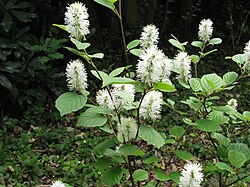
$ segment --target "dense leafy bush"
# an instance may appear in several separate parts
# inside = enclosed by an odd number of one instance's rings
[[[88,49],[92,44],[84,42],[89,31],[89,24],[87,8],[81,3],[77,2],[68,6],[65,15],[65,25],[54,25],[70,33],[71,41],[77,48],[65,47],[70,51],[84,59],[94,69],[90,71],[102,84],[101,88],[96,94],[95,102],[87,89],[88,85],[87,81],[88,73],[80,59],[69,61],[66,70],[67,81],[70,92],[63,93],[56,101],[56,107],[62,116],[85,108],[78,118],[77,125],[87,128],[96,128],[108,133],[110,137],[96,146],[93,151],[97,158],[95,166],[102,174],[101,179],[102,185],[113,186],[117,184],[136,186],[156,186],[160,184],[169,184],[183,186],[196,186],[207,185],[230,186],[236,184],[246,184],[249,180],[249,150],[244,134],[249,132],[250,111],[238,112],[238,101],[233,98],[223,102],[221,93],[232,90],[239,81],[250,76],[250,40],[245,46],[243,54],[238,54],[226,58],[235,62],[239,68],[239,74],[233,71],[229,71],[219,75],[214,72],[198,75],[198,64],[206,61],[206,57],[218,50],[214,46],[223,42],[220,38],[212,38],[213,30],[213,22],[209,19],[202,19],[199,25],[198,41],[193,41],[191,45],[199,50],[190,56],[186,48],[188,42],[180,42],[174,35],[169,41],[177,50],[177,54],[173,59],[169,59],[158,47],[159,33],[158,28],[151,24],[144,27],[140,38],[133,41],[126,45],[121,14],[121,4],[119,0],[118,11],[114,5],[115,1],[95,1],[111,10],[119,17],[121,28],[125,58],[128,64],[128,52],[138,57],[137,67],[132,70],[131,66],[119,67],[109,72],[100,71],[95,64],[95,59],[103,59],[104,53],[89,54]],[[179,119],[186,125],[165,123],[163,127],[167,128],[167,132],[157,130],[156,125],[161,116],[161,111],[164,106],[171,108],[179,115]],[[169,99],[172,92],[179,94],[183,91],[187,93],[184,97],[173,100]],[[186,109],[176,107],[175,103],[187,105]],[[168,117],[168,112],[163,114]],[[164,154],[169,154],[166,159]],[[183,161],[188,161],[184,166]],[[153,178],[149,174],[153,172]]]

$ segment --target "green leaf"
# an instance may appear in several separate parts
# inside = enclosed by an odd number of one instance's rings
[[[92,107],[85,111],[86,112],[90,113],[105,114],[111,114],[113,111],[111,109],[102,107]]]
[[[169,39],[168,41],[174,46],[181,50],[181,51],[185,51],[185,46],[184,48],[183,44],[181,44],[178,40],[174,39]]]
[[[148,177],[148,172],[144,170],[140,169],[136,170],[135,170],[133,174],[133,177],[135,181],[143,181],[147,179]]]
[[[54,24],[52,24],[52,25],[57,27],[65,31],[67,31],[67,29],[66,25]]]
[[[175,105],[175,101],[171,100],[172,99],[167,99],[167,102],[173,107]]]
[[[112,161],[110,159],[103,157],[100,158],[99,157],[95,163],[95,167],[97,170],[101,170],[101,171],[108,168],[112,163]]]
[[[180,172],[170,172],[169,175],[171,179],[172,180],[176,183],[179,183],[181,174]]]
[[[227,164],[227,163],[222,162],[218,162],[215,164],[216,166],[217,167],[221,170],[225,170],[231,172],[229,173],[234,174],[235,173],[232,167]]]
[[[110,77],[114,77],[119,75],[124,71],[125,67],[120,67],[118,68],[117,68],[110,73],[109,75]]]
[[[106,170],[103,174],[102,179],[103,184],[107,185],[108,186],[112,186],[119,183],[121,179],[123,174],[122,169],[113,167],[114,168],[110,168]]]
[[[219,38],[213,38],[209,40],[209,44],[212,45],[216,45],[222,43],[222,40]]]
[[[129,52],[134,55],[138,57],[139,57],[142,52],[142,50],[140,49],[131,49]]]
[[[154,155],[152,156],[151,156],[144,160],[143,162],[148,165],[152,163],[158,164],[156,163],[160,162],[161,159],[158,157]]]
[[[231,84],[238,78],[238,74],[235,72],[229,72],[223,75],[223,81],[227,84],[225,85],[230,85]]]
[[[90,45],[90,43],[83,43],[73,38],[69,39],[74,43],[78,50],[83,50],[89,47]]]
[[[127,49],[129,50],[136,47],[140,44],[140,40],[137,39],[132,41],[127,45]]]
[[[220,124],[224,124],[229,122],[229,117],[224,115],[223,112],[218,111],[214,111],[209,114],[209,119],[216,122],[216,123]]]
[[[211,135],[213,136],[212,137],[217,140],[220,144],[225,146],[226,147],[230,144],[231,140],[228,138],[227,138],[223,135],[219,133],[215,133]]]
[[[117,84],[136,84],[138,83],[133,80],[134,79],[119,77],[108,77],[105,79],[103,79],[103,83],[102,87],[104,87],[108,85]]]
[[[238,66],[242,67],[241,66],[245,63],[245,55],[243,54],[237,54],[233,56],[232,59],[232,60],[238,64]]]
[[[196,127],[201,130],[203,131],[210,132],[221,131],[222,129],[218,123],[214,121],[207,119],[201,119],[195,122],[197,124]]]
[[[244,164],[246,162],[246,158],[244,154],[238,151],[234,150],[230,150],[228,153],[228,156],[229,160],[233,166],[234,165],[237,168],[241,168]]]
[[[158,183],[155,181],[149,181],[149,183],[148,181],[146,185],[143,186],[146,187],[156,187]],[[5,187],[5,186],[4,185],[4,187]]]
[[[221,88],[224,84],[224,82],[221,77],[220,78],[217,74],[213,73],[211,74],[209,74],[202,76],[201,81],[202,87],[204,92],[208,92],[206,93],[211,94],[212,92],[217,90]]]
[[[212,53],[217,51],[217,49],[213,49],[213,50],[207,52],[203,54],[203,58],[204,57]]]
[[[105,56],[104,55],[103,53],[97,53],[92,55],[87,55],[91,58],[96,58],[101,59]]]
[[[188,105],[191,106],[189,107],[197,111],[201,108],[202,104],[200,100],[195,97],[191,97],[190,95],[189,99],[186,99],[186,101],[182,101],[180,102]]]
[[[172,144],[176,142],[174,139],[168,139],[164,142],[167,144]]]
[[[126,156],[131,155],[135,156],[139,156],[144,155],[144,152],[135,145],[134,145],[125,144],[121,146],[118,151],[123,155]]]
[[[87,97],[84,95],[79,95],[75,92],[66,92],[58,97],[58,99],[54,102],[56,103],[55,107],[59,110],[61,116],[62,116],[69,113],[74,112],[82,108],[83,108],[87,101]]]
[[[163,181],[167,181],[171,179],[170,176],[165,173],[164,172],[164,171],[158,168],[156,168],[155,171],[155,175],[157,180]]]
[[[199,41],[194,41],[190,44],[193,46],[199,48],[203,48],[201,47],[205,44],[203,42]]]
[[[11,15],[7,12],[5,13],[4,13],[2,21],[2,26],[5,32],[9,32],[9,31],[12,27],[12,19]]]
[[[216,109],[214,110],[224,112],[227,114],[234,114],[238,112],[232,107],[230,106],[219,106],[214,108]]]
[[[196,78],[191,78],[190,80],[189,78],[189,82],[191,89],[195,92],[202,91],[202,89],[200,79]]]
[[[105,132],[110,133],[108,134],[113,134],[114,133],[113,128],[112,130],[108,124],[105,124],[99,128]]]
[[[79,51],[73,48],[69,47],[63,47],[70,51],[79,56],[82,56],[84,54],[86,55],[85,51],[84,53]]]
[[[108,0],[113,4],[119,0]]]
[[[101,114],[97,111],[94,111],[94,108],[90,108],[80,115],[77,122],[77,126],[92,127],[99,127],[104,125],[107,121],[107,117]],[[98,109],[98,107],[95,108]]]
[[[179,150],[178,150],[174,152],[176,155],[178,157],[183,160],[192,160],[193,156],[192,154],[185,151]]]
[[[94,153],[103,152],[105,149],[110,148],[116,146],[118,142],[116,138],[109,138],[111,139],[106,139],[105,141],[100,143],[94,147],[94,150],[93,148]]]
[[[12,84],[6,76],[2,75],[0,75],[0,84],[5,87],[9,89],[10,91],[12,88]]]
[[[185,129],[183,127],[177,126],[172,127],[169,131],[169,133],[175,137],[178,137],[179,138],[183,136],[185,132]]]
[[[65,187],[74,187],[68,184],[65,184],[64,182]]]
[[[243,113],[243,117],[248,121],[250,121],[250,111],[244,111]]]
[[[198,55],[191,55],[190,58],[192,62],[196,64],[197,63],[199,62],[200,58]]]
[[[179,84],[185,88],[188,89],[190,89],[190,87],[184,80],[180,79],[178,79]]]
[[[165,141],[163,137],[161,136],[159,132],[158,132],[153,128],[149,126],[141,125],[139,129],[139,137],[144,140],[150,144],[155,146],[155,147],[159,148],[164,145]]]
[[[159,90],[163,92],[174,92],[175,90],[175,88],[173,84],[163,83],[164,82],[159,82],[155,84],[154,87],[155,90]]]
[[[247,160],[249,160],[250,158],[250,151],[247,145],[243,143],[234,143],[230,144],[228,148],[230,149],[228,150],[235,150],[240,152],[244,154]]]
[[[248,184],[250,183],[250,176],[247,177],[241,180],[244,182]],[[4,185],[4,187],[5,187],[5,186]]]
[[[98,74],[97,71],[93,70],[91,70],[91,72],[94,76],[100,80],[105,80],[109,78],[109,75],[102,71],[98,71]]]
[[[93,0],[96,2],[102,5],[103,6],[104,6],[112,10],[113,11],[115,11],[115,7],[113,3],[107,0]]]

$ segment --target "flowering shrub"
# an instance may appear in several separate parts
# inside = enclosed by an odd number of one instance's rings
[[[199,186],[207,184],[226,186],[249,181],[249,171],[245,168],[249,167],[250,151],[246,143],[234,141],[234,137],[247,132],[250,126],[250,111],[245,111],[241,113],[237,111],[237,102],[234,98],[224,105],[220,102],[220,93],[234,88],[239,80],[250,75],[250,42],[248,42],[244,50],[244,54],[239,54],[227,58],[232,60],[238,64],[241,71],[241,76],[232,71],[225,73],[222,77],[214,73],[208,74],[198,77],[198,71],[197,67],[200,61],[217,50],[205,51],[209,47],[222,43],[221,39],[212,37],[213,28],[211,20],[205,19],[200,22],[198,34],[199,41],[195,41],[190,44],[199,49],[199,55],[194,54],[189,55],[185,47],[188,42],[182,43],[174,37],[168,41],[178,49],[176,57],[170,60],[157,45],[159,38],[158,28],[152,24],[144,27],[140,39],[135,40],[124,46],[127,51],[139,58],[135,70],[128,66],[115,69],[109,73],[97,69],[95,62],[96,58],[102,59],[105,55],[101,53],[93,54],[88,54],[87,49],[91,44],[86,42],[86,36],[89,32],[89,25],[87,9],[81,2],[70,4],[65,14],[65,25],[54,25],[69,32],[71,41],[75,44],[76,48],[65,47],[86,61],[74,60],[67,65],[66,72],[68,86],[70,91],[61,95],[56,101],[56,106],[62,116],[82,109],[86,109],[78,118],[77,126],[89,128],[98,128],[110,134],[109,138],[95,147],[93,151],[97,159],[95,166],[102,173],[101,180],[103,185],[112,186],[120,183],[124,185],[129,183],[133,186],[156,186],[161,183],[175,184],[181,186]],[[177,111],[186,125],[180,126],[173,124],[169,132],[158,132],[155,124],[160,120],[163,107],[169,107],[176,111],[175,105],[176,101],[165,99],[173,92],[179,93],[172,81],[189,91],[191,95],[187,98],[181,98],[180,103],[188,106],[191,112],[183,111]],[[90,72],[102,82],[102,87],[96,94],[96,102],[92,101],[87,90],[87,73],[83,63],[88,63],[94,68]],[[195,152],[190,153],[192,149],[179,146],[181,141],[185,142],[186,138],[200,141],[205,154],[199,153],[194,156]],[[121,12],[117,11],[114,5],[115,1],[95,1],[113,10],[118,16],[122,24]],[[183,169],[170,169],[170,164],[178,160],[189,161]],[[163,155],[162,160],[159,156],[163,148],[172,146],[171,156]],[[153,177],[148,173],[153,171]],[[131,72],[135,71],[135,77]],[[200,156],[204,158],[194,158]],[[183,168],[183,164],[178,167]]]

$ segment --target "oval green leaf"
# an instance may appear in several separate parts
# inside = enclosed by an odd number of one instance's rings
[[[177,126],[172,127],[169,131],[169,133],[175,137],[178,137],[179,138],[183,136],[185,132],[185,129],[183,127]]]
[[[56,103],[55,107],[59,110],[61,116],[62,116],[69,113],[74,112],[82,108],[83,108],[87,101],[87,97],[84,95],[79,95],[75,92],[66,92],[58,97],[58,99],[54,102]]]
[[[207,119],[202,119],[195,122],[197,125],[195,126],[199,129],[203,131],[210,132],[221,131],[222,129],[218,123],[214,121]]]
[[[150,144],[155,146],[155,147],[159,148],[163,146],[165,142],[164,138],[161,136],[159,132],[158,132],[153,128],[149,126],[141,125],[139,131],[139,137],[144,140]]]
[[[112,186],[120,182],[121,179],[123,174],[122,169],[113,167],[114,168],[110,168],[106,170],[103,174],[102,179],[103,184],[107,185],[108,186]]]
[[[178,150],[174,152],[176,156],[183,160],[192,160],[193,156],[192,154],[185,151],[179,150]]]
[[[230,150],[228,153],[228,157],[230,162],[231,162],[231,164],[237,168],[241,168],[244,164],[246,162],[246,158],[244,154],[238,151],[234,150]]]
[[[232,167],[227,164],[227,163],[222,162],[218,162],[215,164],[216,166],[217,167],[221,170],[225,170],[230,172],[231,174],[235,173]]]
[[[143,181],[147,179],[148,177],[148,172],[144,170],[140,169],[136,170],[135,171],[133,174],[133,177],[135,181]]]
[[[140,40],[137,39],[132,41],[127,45],[127,49],[129,50],[136,47],[140,44]]]

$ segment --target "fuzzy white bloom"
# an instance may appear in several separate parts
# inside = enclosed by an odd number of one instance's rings
[[[243,70],[247,72],[250,72],[250,42],[249,40],[246,44],[245,49],[244,47],[245,62],[244,67],[243,65]]]
[[[211,36],[212,36],[213,29],[212,24],[213,26],[213,22],[209,19],[205,19],[201,20],[201,21],[199,25],[199,31],[198,33],[199,39],[205,42],[209,41]]]
[[[161,67],[160,80],[162,81],[167,79],[168,80],[170,75],[172,66],[171,61],[168,57],[164,57],[166,58],[162,61]]]
[[[111,97],[107,89],[102,89],[104,90],[99,90],[97,93],[96,98],[96,102],[97,102],[99,106],[101,106],[105,108],[115,109],[115,103],[113,99]]]
[[[200,187],[203,180],[202,166],[198,163],[187,162],[189,163],[185,164],[183,171],[182,169],[180,180],[179,187]]]
[[[170,61],[164,54],[164,53],[155,46],[152,46],[152,47],[145,49],[140,56],[138,61],[137,68],[137,76],[141,82],[145,83],[151,86],[156,83],[162,81],[162,79],[165,79],[169,77],[170,73],[171,66]]]
[[[138,127],[138,126],[134,118],[128,117],[130,118],[126,118],[122,117],[121,119],[121,123],[118,123],[117,128],[118,134],[118,138],[122,141],[123,141],[127,142],[132,140],[135,139],[137,133]]]
[[[52,187],[65,187],[65,184],[58,180],[58,181],[53,182],[51,186]]]
[[[85,36],[90,33],[89,28],[88,30],[89,24],[89,19],[88,21],[89,15],[87,9],[81,2],[77,2],[70,4],[67,8],[66,6],[67,11],[65,13],[65,18],[64,18],[66,26],[67,31],[70,33],[70,36],[78,40],[85,39]]]
[[[191,79],[191,60],[189,56],[186,52],[179,52],[175,58],[173,62],[173,66],[175,69],[179,74],[180,75],[176,78],[184,80],[186,83],[190,77]]]
[[[130,95],[134,97],[135,92],[135,88],[134,85],[130,84],[113,84],[112,87],[113,85],[113,90],[114,92],[118,92],[120,91],[125,92]]]
[[[112,109],[113,111],[114,109],[119,110],[123,108],[121,107],[127,106],[133,102],[134,100],[135,94],[135,90],[134,85],[128,84],[114,84],[112,89],[110,90],[110,94],[107,89],[101,90],[97,93],[96,100],[98,104],[99,105],[103,107]]]
[[[122,107],[130,105],[134,100],[135,94],[135,89],[134,85],[130,84],[115,84],[111,86],[113,87],[112,91],[112,97],[114,98],[117,109],[121,109]]]
[[[227,102],[227,104],[235,109],[237,108],[238,104],[237,100],[233,98],[231,99]]]
[[[244,53],[250,60],[250,39],[246,44],[244,49]]]
[[[158,43],[159,37],[159,33],[158,29],[155,25],[151,24],[149,25],[148,25],[144,27],[143,26],[143,30],[141,34],[140,40],[140,44],[143,49],[148,48],[154,45],[157,45]]]
[[[87,82],[87,74],[84,65],[80,59],[76,59],[78,60],[73,60],[68,63],[66,69],[66,74],[68,85],[70,91],[76,90],[77,91],[81,91],[86,89],[88,85]]]
[[[141,104],[139,111],[139,114],[141,118],[146,119],[150,119],[155,120],[160,118],[161,117],[160,115],[162,108],[163,96],[161,92],[157,91],[149,91],[144,97]]]

